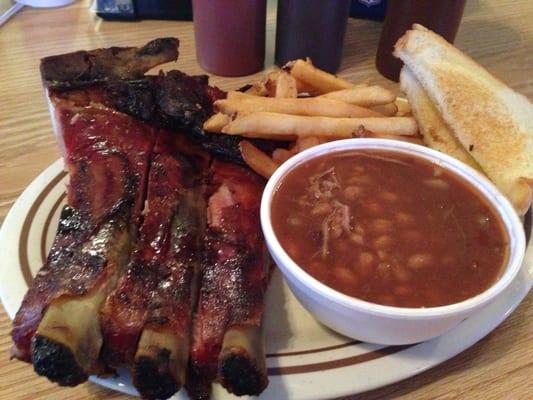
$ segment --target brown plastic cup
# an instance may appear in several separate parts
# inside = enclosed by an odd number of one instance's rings
[[[262,69],[264,65],[265,45],[266,0],[193,0],[193,16],[197,58],[202,68],[211,73],[223,76],[242,76],[254,73]]]
[[[395,42],[415,23],[420,24],[442,36],[451,43],[453,43],[461,21],[466,0],[441,0],[437,1],[423,0],[388,0],[387,11],[376,56],[376,67],[381,74],[391,80],[398,81],[400,71],[403,65],[402,61],[392,55]]]
[[[286,62],[296,59],[310,57],[314,65],[321,69],[334,73],[339,69],[342,58],[342,51],[350,5],[350,0],[278,0],[277,24],[275,58],[276,65],[283,66]]]

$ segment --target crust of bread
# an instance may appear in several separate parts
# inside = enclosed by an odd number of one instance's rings
[[[418,81],[408,67],[404,66],[400,74],[400,84],[401,88],[406,95],[412,108],[412,111],[418,123],[421,134],[426,145],[431,148],[447,154],[459,160],[477,170],[482,172],[480,166],[456,138],[453,132],[444,121]]]
[[[416,24],[396,42],[394,55],[400,58],[410,69],[457,139],[479,164],[484,172],[509,199],[519,214],[524,214],[530,206],[533,193],[533,107],[527,98],[515,92],[466,55],[439,36],[420,25]]]

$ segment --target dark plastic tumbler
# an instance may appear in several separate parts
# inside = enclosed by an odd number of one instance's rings
[[[461,21],[466,0],[441,0],[437,1],[421,0],[389,0],[387,6],[387,10],[378,48],[376,58],[376,66],[379,72],[384,76],[394,81],[398,81],[401,68],[403,65],[402,61],[394,57],[392,54],[395,42],[403,35],[406,30],[410,29],[413,23],[417,23],[423,25],[427,28],[436,32],[452,43],[454,40]]]
[[[262,69],[264,65],[265,45],[266,0],[193,0],[193,16],[197,59],[203,69],[214,74],[224,76],[242,76],[254,73]]]
[[[340,68],[343,44],[350,7],[350,0],[279,0],[278,4],[275,61],[277,65],[282,66],[288,61],[301,58],[310,57],[314,65],[321,69],[334,73]]]

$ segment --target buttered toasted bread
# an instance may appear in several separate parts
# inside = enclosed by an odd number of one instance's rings
[[[429,147],[452,156],[476,169],[481,171],[480,166],[456,138],[453,132],[444,121],[418,81],[408,67],[404,66],[400,74],[400,85],[404,93],[406,94],[417,122],[424,141]]]
[[[531,203],[533,192],[533,107],[527,98],[515,92],[466,55],[439,36],[420,25],[416,24],[396,42],[394,54],[406,64],[457,139],[481,167],[486,174],[509,199],[519,214],[525,213]]]

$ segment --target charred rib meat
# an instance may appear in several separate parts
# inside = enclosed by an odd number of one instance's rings
[[[122,48],[100,49],[87,52],[78,52],[45,58],[41,64],[41,74],[49,95],[53,99],[61,98],[72,101],[79,105],[98,103],[140,119],[155,127],[165,128],[185,135],[214,156],[237,163],[243,164],[238,145],[242,138],[233,136],[207,134],[202,130],[203,123],[213,112],[212,105],[214,101],[225,97],[225,92],[208,85],[208,77],[204,75],[190,76],[176,70],[156,75],[143,75],[147,70],[177,58],[178,39],[167,38],[155,40],[140,48]],[[286,144],[258,139],[251,139],[257,146],[268,151]]]
[[[203,151],[185,143],[177,136],[161,131],[159,135],[150,168],[147,198],[140,234],[126,273],[120,280],[117,288],[108,298],[102,311],[102,324],[104,336],[103,358],[106,363],[113,366],[132,366],[134,384],[144,398],[167,398],[180,389],[184,382],[189,350],[190,329],[194,297],[193,282],[201,260],[205,213],[202,179],[209,159]]]
[[[97,82],[125,79],[135,79],[142,78],[146,72],[152,68],[170,61],[176,61],[178,57],[178,49],[179,41],[175,38],[162,38],[154,40],[139,48],[131,47],[118,47],[104,48],[87,51],[82,51],[47,57],[41,60],[41,75],[45,86],[52,86],[66,88],[80,86]]]
[[[227,390],[239,395],[248,394],[257,395],[266,387],[267,381],[263,345],[260,330],[264,304],[264,295],[270,274],[268,257],[259,225],[259,207],[263,184],[260,178],[244,168],[223,162],[216,161],[212,164],[210,181],[208,185],[209,192],[206,243],[207,259],[201,278],[199,298],[194,325],[191,358],[192,377],[188,388],[193,397],[205,398],[211,380],[217,378]],[[231,373],[231,366],[238,366],[238,373]]]
[[[235,394],[259,394],[267,384],[261,329],[264,293],[269,280],[269,263],[259,226],[259,204],[263,181],[246,168],[215,160],[212,164],[207,153],[226,160],[242,162],[238,145],[240,138],[205,134],[202,129],[203,121],[212,114],[212,101],[225,96],[224,92],[208,85],[207,76],[190,76],[178,71],[145,76],[149,69],[177,58],[177,38],[156,39],[142,48],[113,48],[79,52],[42,59],[41,72],[53,111],[54,125],[70,177],[68,203],[61,214],[58,231],[48,258],[25,297],[13,324],[13,357],[32,362],[37,372],[62,385],[75,385],[111,366],[126,366],[131,369],[134,383],[143,397],[152,399],[170,396],[184,384],[187,362],[193,374],[186,379],[192,394],[208,394],[211,381],[215,379]],[[197,311],[194,323],[192,315],[196,305]]]
[[[46,263],[37,275],[15,318],[12,336],[15,343],[13,355],[26,361],[32,360],[36,371],[61,384],[72,385],[86,379],[88,374],[99,371],[97,360],[102,342],[98,320],[99,309],[106,296],[114,286],[127,259],[140,214],[147,170],[155,133],[154,129],[123,114],[103,108],[78,108],[59,102],[56,106],[56,120],[64,146],[65,163],[70,175],[68,194],[68,206],[63,212],[59,231]],[[65,358],[75,360],[68,362],[69,370],[62,368]]]

